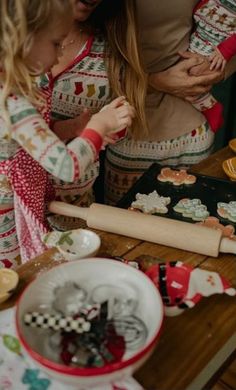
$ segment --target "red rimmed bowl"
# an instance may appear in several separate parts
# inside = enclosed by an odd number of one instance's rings
[[[73,261],[59,265],[37,277],[23,292],[17,304],[16,317],[16,327],[19,339],[27,355],[45,372],[56,379],[67,384],[76,385],[78,389],[119,380],[129,376],[145,362],[152,352],[159,337],[163,319],[163,307],[162,300],[158,291],[154,285],[144,273],[118,261],[100,258],[91,258],[78,261]],[[48,344],[45,334],[45,330],[28,327],[24,323],[24,316],[27,312],[38,311],[51,311],[52,303],[55,298],[55,290],[69,282],[79,284],[88,294],[98,288],[108,287],[107,294],[109,299],[116,291],[123,291],[125,298],[136,300],[134,315],[144,323],[147,332],[145,341],[137,349],[126,351],[121,361],[96,368],[84,368],[67,366],[53,358],[49,357],[47,348]]]

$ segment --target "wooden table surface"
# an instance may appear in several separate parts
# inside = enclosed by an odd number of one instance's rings
[[[218,371],[226,361],[236,350],[236,299],[225,295],[216,295],[203,299],[195,308],[189,309],[179,316],[165,318],[163,331],[153,354],[143,367],[135,375],[136,379],[143,385],[146,390],[194,390],[209,389],[207,383]],[[149,255],[168,260],[180,260],[193,266],[217,272],[224,276],[236,287],[236,255],[220,254],[219,258],[213,258],[146,242],[99,231],[102,241],[102,245],[98,256],[122,256],[130,260],[143,255]],[[56,253],[54,249],[20,267],[18,271],[20,278],[19,287],[12,299],[2,305],[2,309],[8,308],[14,304],[17,297],[24,287],[30,281],[38,274],[51,267],[56,263],[52,256]],[[223,160],[234,155],[228,148],[224,148],[196,166],[191,171],[219,177],[226,178],[221,166]]]

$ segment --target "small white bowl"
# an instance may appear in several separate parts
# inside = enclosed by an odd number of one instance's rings
[[[130,375],[145,362],[152,352],[159,337],[163,319],[163,304],[158,290],[146,275],[130,266],[114,260],[99,258],[90,258],[83,260],[63,263],[40,275],[25,289],[17,305],[16,316],[16,323],[17,333],[24,350],[33,361],[37,365],[48,374],[61,382],[76,386],[77,390],[120,380]],[[59,286],[65,286],[67,282],[78,285],[86,291],[87,297],[93,297],[94,291],[98,291],[99,298],[107,290],[107,302],[116,294],[118,289],[122,290],[125,299],[128,303],[134,296],[137,304],[131,307],[131,310],[135,310],[133,318],[137,318],[145,324],[146,334],[142,342],[137,345],[135,349],[128,349],[120,362],[106,364],[102,367],[90,368],[72,367],[57,362],[48,351],[48,337],[42,329],[35,329],[24,324],[24,316],[27,312],[38,311],[51,312]],[[103,291],[99,292],[100,287]]]
[[[91,257],[96,255],[101,245],[101,239],[96,233],[86,229],[77,229],[64,232],[55,231],[47,234],[46,238],[44,241],[48,247],[56,247],[66,260],[75,260],[83,258]]]

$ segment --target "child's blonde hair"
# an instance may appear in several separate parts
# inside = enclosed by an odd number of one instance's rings
[[[0,103],[3,111],[3,117],[7,120],[6,100],[10,93],[16,91],[33,101],[38,98],[37,89],[35,82],[35,74],[27,65],[25,59],[33,43],[34,34],[45,28],[51,22],[53,18],[63,14],[71,5],[69,0],[0,0],[0,62],[1,80],[3,88],[1,92],[1,99]]]

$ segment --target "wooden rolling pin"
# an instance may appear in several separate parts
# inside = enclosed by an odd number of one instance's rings
[[[222,231],[199,225],[170,219],[154,215],[150,215],[105,205],[93,203],[89,208],[84,208],[67,204],[62,202],[52,201],[48,207],[51,212],[67,216],[80,218],[86,221],[88,227],[122,235],[167,246],[189,251],[209,256],[217,257],[220,252],[236,254],[236,241],[231,240],[222,236]]]

